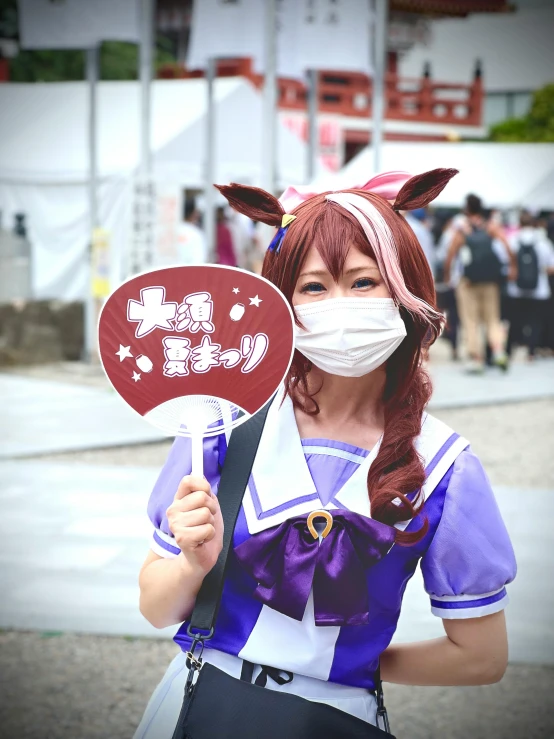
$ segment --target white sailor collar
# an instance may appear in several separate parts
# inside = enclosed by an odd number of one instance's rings
[[[270,407],[247,489],[243,501],[244,510],[249,531],[253,534],[279,524],[288,519],[307,514],[314,510],[323,509],[331,510],[343,507],[369,517],[370,513],[366,484],[367,474],[372,460],[377,452],[377,448],[366,458],[339,492],[326,506],[322,504],[308,466],[297,425],[292,401],[289,396],[283,397],[281,389]]]
[[[380,440],[327,506],[322,504],[308,466],[297,425],[292,401],[288,395],[283,399],[282,387],[270,407],[247,488],[242,502],[249,532],[254,534],[298,516],[306,515],[315,510],[326,509],[330,511],[343,508],[367,517],[371,517],[369,497],[367,490],[367,477],[369,469],[379,450]],[[416,447],[426,467],[447,443],[454,432],[441,422],[425,413],[421,433],[416,442]],[[424,487],[425,498],[429,495],[439,481],[438,472],[444,474],[461,450],[467,446],[467,441],[461,440],[446,449],[437,471]]]

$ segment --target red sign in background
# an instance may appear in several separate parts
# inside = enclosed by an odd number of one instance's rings
[[[207,395],[227,400],[251,414],[259,410],[274,393],[288,371],[293,353],[293,318],[288,304],[281,292],[265,279],[240,269],[211,265],[163,268],[139,275],[125,282],[109,298],[103,308],[99,322],[99,347],[103,366],[114,388],[133,409],[143,416],[167,401],[184,396]]]

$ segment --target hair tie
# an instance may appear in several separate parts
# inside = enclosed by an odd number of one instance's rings
[[[272,252],[279,253],[283,240],[291,223],[296,219],[296,216],[291,214],[283,214],[281,221],[281,226],[278,230],[268,247],[268,251]]]

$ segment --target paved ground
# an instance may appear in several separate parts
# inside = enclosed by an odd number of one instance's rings
[[[52,634],[29,634],[12,632],[0,634],[1,669],[0,674],[0,739],[130,739],[150,694],[177,650],[170,642]],[[500,684],[475,688],[411,688],[386,684],[385,693],[393,730],[399,739],[549,739],[554,735],[554,713],[551,708],[551,695],[554,688],[554,669],[545,667],[511,666]]]
[[[471,442],[473,448],[482,460],[489,475],[496,484],[542,488],[552,488],[554,481],[554,456],[550,442],[554,427],[554,399],[521,402],[496,406],[488,406],[448,409],[433,409],[433,414],[448,424]],[[121,466],[151,466],[159,469],[166,459],[172,441],[166,440],[156,443],[42,455],[36,459],[76,464],[105,464]]]
[[[158,472],[158,468],[73,465],[18,460],[0,463],[0,592],[4,593],[0,606],[0,627],[47,630],[72,630],[93,633],[157,636],[161,635],[144,620],[138,611],[138,571],[149,547],[151,528],[145,512],[148,496]]]
[[[176,650],[169,640],[129,638],[136,634],[155,635],[136,610],[136,571],[147,547],[148,529],[143,513],[151,484],[167,453],[168,442],[52,454],[29,460],[0,462],[0,626],[20,629],[0,634],[0,739],[129,739],[147,699]],[[552,450],[554,399],[531,400],[528,391],[519,393],[527,400],[510,404],[497,392],[494,405],[482,406],[478,396],[493,399],[482,383],[473,396],[474,408],[437,408],[434,413],[468,438],[486,465],[515,544],[521,572],[511,589],[512,603],[508,611],[513,663],[501,684],[479,688],[409,688],[387,685],[387,700],[398,739],[483,738],[541,739],[554,736],[554,722],[550,696],[554,686],[554,662],[554,631],[551,626],[554,595],[545,584],[554,581],[549,520],[554,482],[554,457]],[[440,621],[431,616],[417,577],[410,585],[397,639],[425,638],[440,632]],[[543,362],[523,369],[520,386],[554,382]],[[66,367],[69,382],[102,391],[103,379],[93,372],[77,375]],[[73,629],[115,634],[119,637],[58,634]],[[452,388],[468,379],[448,367],[442,376],[450,375]],[[26,373],[49,382],[62,376],[37,370]],[[490,381],[486,378],[471,378],[472,382]]]
[[[140,418],[108,388],[95,388],[44,380],[36,380],[3,373],[0,376],[0,397],[2,401],[3,422],[0,428],[0,458],[27,457],[42,453],[68,449],[85,449],[156,440],[164,437]]]
[[[495,406],[489,406],[434,410],[434,414],[470,441],[473,449],[479,456],[493,484],[525,488],[554,489],[554,457],[552,443],[554,428],[554,399]]]
[[[0,458],[20,458],[62,451],[79,451],[155,441],[164,438],[162,434],[145,422],[124,403],[111,388],[98,367],[85,368],[78,363],[73,370],[68,364],[16,373],[0,372],[0,392],[4,422],[0,427]],[[433,410],[516,402],[554,397],[554,359],[543,359],[532,365],[516,361],[508,373],[492,370],[477,378],[464,374],[461,365],[446,364],[442,359],[442,347],[430,365],[435,387],[431,406]]]

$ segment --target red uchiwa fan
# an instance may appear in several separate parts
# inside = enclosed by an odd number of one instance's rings
[[[102,365],[113,387],[131,408],[164,433],[191,437],[193,474],[203,474],[202,438],[231,430],[259,411],[275,393],[289,369],[293,353],[293,315],[288,303],[280,291],[264,278],[237,268],[214,265],[201,265],[155,269],[130,278],[112,293],[102,309],[99,321],[99,346]]]

